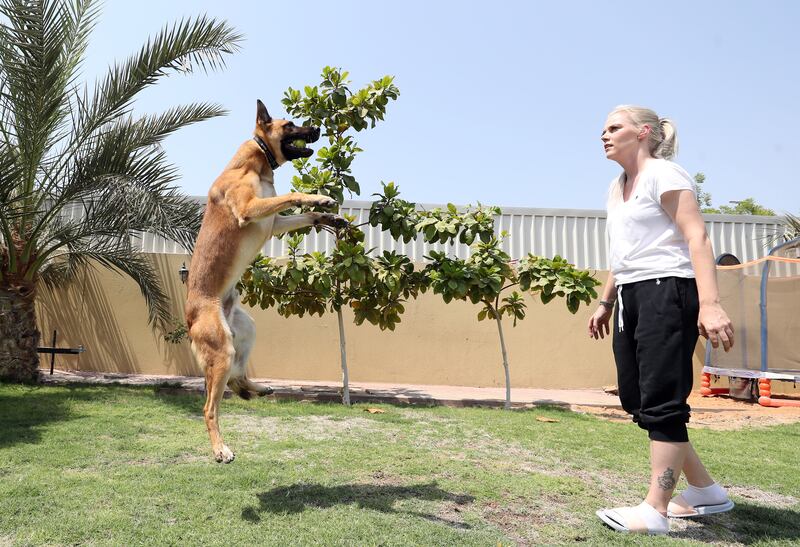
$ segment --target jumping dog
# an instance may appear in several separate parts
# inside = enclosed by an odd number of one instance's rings
[[[246,375],[247,361],[254,342],[255,329],[254,322],[241,308],[236,284],[268,239],[283,233],[315,225],[326,225],[340,228],[346,225],[346,219],[330,213],[310,212],[288,216],[278,216],[281,211],[298,206],[321,206],[328,209],[337,205],[336,201],[328,196],[293,193],[277,196],[274,186],[274,170],[287,161],[312,155],[313,151],[305,146],[296,146],[298,139],[312,144],[320,137],[320,128],[296,126],[292,121],[271,118],[264,104],[258,100],[254,138],[244,142],[211,187],[190,265],[185,313],[193,354],[205,372],[206,392],[204,415],[215,461],[228,463],[234,460],[234,454],[224,443],[219,430],[219,407],[226,385],[245,399],[250,399],[252,392],[262,396],[273,392],[270,387],[250,381]]]

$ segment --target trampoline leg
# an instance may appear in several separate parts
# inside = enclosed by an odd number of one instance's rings
[[[722,394],[728,395],[730,391],[729,388],[711,388],[711,374],[704,372],[701,375],[701,387],[700,392],[701,396],[706,397]]]
[[[710,386],[711,386],[711,373],[703,372],[701,376],[701,387],[700,392],[701,396],[706,397],[713,395],[713,391]]]
[[[758,401],[760,405],[770,407],[800,407],[800,400],[796,399],[790,399],[786,398],[774,399],[771,398],[771,380],[769,379],[763,378],[759,380],[759,394],[760,396]]]
[[[767,378],[760,378],[758,382],[759,390],[759,404],[763,406],[771,406],[771,380]]]

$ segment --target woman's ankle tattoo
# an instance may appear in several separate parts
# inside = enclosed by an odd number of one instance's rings
[[[661,489],[667,491],[674,489],[676,482],[673,469],[668,466],[664,471],[658,478],[658,484]]]

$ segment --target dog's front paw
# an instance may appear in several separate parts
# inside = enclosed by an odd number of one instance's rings
[[[327,213],[323,213],[320,218],[321,223],[325,225],[330,226],[336,229],[342,229],[348,226],[349,222],[344,218],[338,215]]]
[[[330,209],[338,206],[338,202],[334,199],[327,196],[319,196],[314,204],[324,208]]]
[[[231,463],[235,458],[234,454],[227,446],[223,444],[221,449],[214,451],[214,456],[215,460],[219,463]]]

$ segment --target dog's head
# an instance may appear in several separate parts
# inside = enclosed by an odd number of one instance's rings
[[[320,135],[320,128],[307,126],[297,126],[289,120],[271,118],[264,104],[258,99],[257,104],[257,114],[255,135],[260,138],[267,144],[279,165],[298,158],[309,157],[313,154],[313,150],[305,146],[308,143],[316,142]]]

